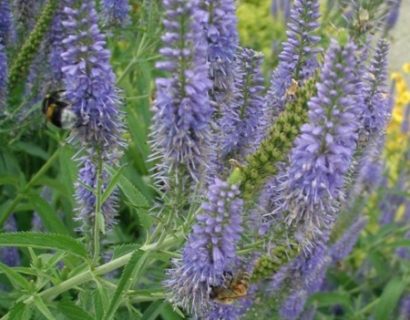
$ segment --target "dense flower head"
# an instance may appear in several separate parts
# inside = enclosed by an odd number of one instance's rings
[[[292,7],[287,27],[287,33],[288,39],[283,45],[283,49],[279,56],[279,62],[271,77],[270,87],[265,99],[264,108],[264,114],[265,121],[261,125],[260,140],[262,140],[272,122],[284,108],[287,101],[292,95],[287,93],[291,87],[293,81],[301,83],[311,75],[318,66],[317,59],[317,54],[319,50],[317,47],[320,38],[314,34],[319,25],[319,1],[315,0],[296,0]]]
[[[237,20],[235,12],[235,0],[205,0],[204,2],[209,14],[209,23],[204,25],[208,44],[208,57],[210,64],[210,77],[213,82],[214,96],[217,100],[219,92],[223,95],[227,94],[232,88],[233,74],[232,76],[233,68],[232,67],[236,50],[238,43]]]
[[[102,0],[102,6],[105,22],[106,24],[111,25],[126,25],[129,21],[129,16],[130,6],[128,0]]]
[[[77,159],[81,165],[78,175],[78,179],[76,191],[77,209],[77,219],[83,223],[83,232],[94,220],[97,204],[96,195],[97,185],[101,186],[102,193],[108,184],[108,175],[104,168],[105,163],[116,165],[120,156],[123,145],[122,137],[123,127],[119,105],[119,99],[117,90],[115,86],[115,77],[109,61],[110,57],[109,51],[105,47],[105,38],[98,26],[97,13],[94,6],[94,1],[81,1],[67,0],[66,5],[63,10],[64,18],[62,22],[65,37],[63,41],[64,51],[61,55],[62,59],[62,65],[63,81],[66,89],[64,98],[71,103],[71,110],[77,115],[77,122],[71,132],[70,140],[84,148],[85,155]],[[116,196],[114,192],[101,206],[101,212],[104,217],[105,225],[110,228],[113,224],[116,211]]]
[[[380,40],[377,45],[376,51],[373,58],[366,78],[366,82],[364,86],[364,97],[366,109],[363,115],[364,129],[368,132],[366,133],[373,136],[383,130],[389,117],[390,102],[387,85],[387,57],[389,49],[389,45],[387,41],[383,40]]]
[[[7,85],[8,69],[7,58],[4,46],[3,46],[0,41],[0,116],[5,106],[6,94],[7,89]]]
[[[15,247],[7,247],[3,248],[0,248],[0,262],[5,264],[11,267],[14,267],[20,265],[20,256],[17,248]],[[16,221],[14,215],[11,215],[6,221],[3,228],[3,231],[8,232],[16,232],[17,230],[17,226]]]
[[[156,64],[160,70],[167,73],[167,77],[156,79],[157,93],[154,109],[153,130],[152,135],[157,156],[160,157],[166,174],[182,167],[195,179],[199,178],[199,172],[206,162],[207,146],[209,139],[209,124],[213,110],[209,102],[208,91],[212,88],[212,83],[209,79],[209,75],[207,51],[207,44],[203,28],[208,18],[207,13],[201,9],[199,0],[188,1],[184,0],[164,0],[164,24],[166,31],[162,37],[163,46],[160,52],[164,59]]]
[[[6,45],[10,42],[14,40],[15,34],[14,26],[11,9],[10,7],[9,0],[0,0],[0,44]]]
[[[222,138],[222,152],[224,156],[229,155],[235,158],[239,154],[243,156],[247,154],[255,142],[255,136],[257,131],[259,120],[263,115],[262,105],[263,103],[262,97],[264,89],[264,79],[261,70],[261,65],[263,61],[263,56],[259,53],[251,49],[240,48],[237,55],[234,72],[234,80],[233,99],[231,103],[224,108],[220,122],[220,127]]]
[[[329,253],[334,263],[342,260],[348,256],[352,250],[358,239],[361,232],[365,227],[368,221],[367,217],[359,217],[344,233],[338,241],[329,249]]]
[[[117,90],[115,86],[115,77],[109,61],[110,53],[105,47],[105,38],[98,26],[97,14],[93,1],[82,1],[80,6],[76,9],[74,1],[67,1],[71,5],[64,8],[65,18],[63,22],[66,33],[66,37],[63,42],[66,49],[62,54],[63,62],[62,70],[64,75],[64,82],[66,90],[66,96],[78,118],[77,125],[72,131],[72,139],[79,143],[86,148],[99,149],[107,153],[121,145],[121,136],[123,129],[120,112],[118,107],[119,101]]]
[[[360,115],[362,111],[358,102],[357,81],[355,74],[355,64],[354,57],[355,47],[351,42],[342,47],[333,40],[326,55],[320,81],[317,85],[318,94],[309,101],[309,123],[302,126],[301,135],[296,139],[295,144],[290,156],[290,164],[282,193],[284,200],[283,209],[288,211],[288,222],[303,222],[299,225],[306,231],[307,240],[325,228],[330,226],[337,208],[338,202],[343,196],[343,187],[345,178],[355,150],[358,133]]]
[[[236,246],[240,238],[242,215],[242,200],[238,198],[239,190],[236,186],[215,178],[214,183],[209,186],[207,200],[202,206],[202,212],[197,216],[197,220],[183,250],[182,261],[175,261],[175,268],[169,271],[169,278],[166,282],[166,286],[170,289],[172,302],[185,308],[191,313],[203,312],[203,308],[209,304],[209,291],[212,286],[222,285],[226,272],[231,272],[237,259],[236,254]]]

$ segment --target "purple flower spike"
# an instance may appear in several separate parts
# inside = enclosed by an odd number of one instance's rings
[[[71,109],[77,116],[77,123],[71,131],[71,141],[81,146],[85,151],[85,156],[79,159],[81,164],[76,191],[77,202],[79,206],[77,219],[84,223],[83,227],[88,227],[95,217],[96,203],[96,195],[89,189],[96,190],[97,184],[97,163],[101,161],[115,166],[124,145],[121,137],[124,130],[120,113],[118,92],[115,86],[115,77],[109,61],[111,55],[105,48],[105,39],[98,26],[97,12],[94,7],[94,1],[81,1],[77,10],[75,0],[66,0],[68,5],[63,10],[65,18],[62,23],[66,36],[62,43],[66,49],[61,56],[63,60],[62,72],[66,91],[66,98],[71,104]],[[101,210],[105,219],[105,223],[109,228],[113,224],[116,211],[116,197],[114,193],[102,205]],[[103,169],[100,176],[103,192],[108,182],[108,175]]]
[[[296,0],[292,8],[287,26],[287,33],[288,39],[283,45],[283,49],[279,56],[279,63],[272,75],[270,87],[265,100],[264,111],[266,123],[262,124],[259,140],[263,139],[268,127],[272,124],[272,122],[284,108],[288,97],[286,93],[293,80],[300,83],[311,75],[318,66],[317,59],[317,54],[319,50],[317,47],[320,38],[313,33],[319,26],[318,20],[319,16],[319,1],[315,0]]]
[[[102,0],[102,6],[105,22],[106,24],[111,25],[115,25],[122,26],[126,25],[129,21],[129,16],[130,6],[128,0]]]
[[[99,31],[97,15],[93,1],[82,1],[79,9],[73,9],[74,6],[64,8],[65,18],[63,22],[67,35],[63,42],[66,48],[62,56],[64,62],[62,68],[66,90],[66,96],[78,118],[77,126],[73,129],[71,139],[92,150],[97,149],[109,153],[122,144],[121,137],[123,130],[119,108],[118,92],[115,86],[115,77],[109,61],[110,53],[105,47],[106,43],[104,35]]]
[[[7,85],[8,69],[7,58],[4,46],[2,45],[0,40],[0,117],[5,107],[6,95],[7,89]]]
[[[224,156],[230,155],[235,158],[239,154],[243,157],[252,149],[255,142],[255,138],[260,118],[263,117],[263,111],[261,107],[263,103],[262,96],[264,89],[264,81],[261,69],[261,65],[263,61],[263,55],[250,49],[240,48],[238,54],[234,74],[235,81],[234,92],[234,97],[231,104],[225,106],[220,123],[220,127],[222,135],[222,152]]]
[[[20,258],[19,253],[17,248],[13,247],[7,247],[5,248],[1,248],[0,251],[0,262],[1,262],[11,267],[19,266],[21,262],[20,263]],[[7,232],[16,232],[17,228],[16,221],[13,215],[11,215],[6,221],[4,225],[4,231]]]
[[[383,40],[380,40],[377,45],[376,51],[369,70],[364,88],[364,97],[366,108],[365,112],[363,114],[363,122],[366,133],[372,136],[377,135],[383,130],[389,118],[390,106],[390,102],[387,85],[387,57],[389,49],[389,45],[387,41]]]
[[[303,126],[290,156],[290,165],[284,185],[281,189],[284,203],[281,209],[288,212],[287,221],[299,224],[305,236],[301,241],[308,244],[310,239],[332,225],[339,201],[344,195],[343,187],[346,174],[349,168],[356,145],[358,135],[359,121],[362,111],[358,102],[357,81],[355,74],[354,45],[350,43],[342,47],[333,40],[326,55],[320,81],[317,85],[318,94],[309,101],[309,123]]]
[[[208,201],[202,205],[202,211],[197,217],[197,221],[193,228],[183,251],[182,261],[174,261],[176,267],[168,272],[169,278],[165,284],[171,292],[171,302],[184,308],[190,313],[195,314],[203,313],[209,306],[209,293],[212,286],[222,285],[225,272],[231,271],[236,259],[236,246],[240,238],[241,231],[242,209],[243,201],[238,198],[239,190],[237,186],[232,186],[216,178],[214,183],[209,186],[207,197]]]
[[[365,227],[368,221],[367,217],[360,217],[348,228],[342,236],[330,249],[329,253],[334,263],[342,260],[348,256],[352,250],[358,239],[361,232]]]
[[[235,0],[205,0],[205,4],[209,15],[209,24],[205,24],[208,46],[208,57],[210,64],[210,77],[213,82],[214,92],[213,96],[217,101],[222,98],[232,90],[234,57],[238,43],[237,21],[235,11]]]
[[[9,0],[0,0],[0,45],[7,45],[15,40],[15,32],[11,9],[10,7]]]
[[[167,77],[157,79],[157,95],[154,110],[152,137],[154,141],[155,157],[161,158],[163,179],[166,179],[169,174],[181,170],[187,172],[195,181],[200,178],[201,169],[205,166],[210,132],[209,124],[213,110],[209,102],[208,91],[212,88],[212,84],[208,77],[209,71],[208,67],[207,44],[203,28],[208,18],[207,13],[201,9],[201,1],[197,0],[190,1],[180,0],[163,0],[165,10],[164,21],[166,32],[162,37],[163,47],[160,51],[164,60],[156,64],[159,69],[167,73]]]

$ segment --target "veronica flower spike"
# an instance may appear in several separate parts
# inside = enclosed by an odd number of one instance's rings
[[[115,167],[118,163],[124,144],[122,137],[124,130],[120,108],[120,102],[117,89],[115,85],[115,76],[110,64],[110,52],[105,48],[106,44],[105,38],[98,26],[98,18],[94,2],[90,0],[84,1],[67,0],[67,6],[63,9],[64,18],[62,23],[65,31],[65,37],[63,41],[64,51],[61,55],[62,63],[63,82],[65,86],[65,98],[71,103],[71,110],[75,113],[77,120],[75,126],[71,129],[70,141],[84,152],[76,160],[80,162],[80,167],[76,191],[78,219],[83,225],[82,231],[88,231],[90,226],[94,223],[93,235],[95,239],[94,248],[99,247],[98,234],[105,227],[111,227],[114,223],[114,218],[117,212],[115,191],[103,204],[99,200],[108,183],[108,174],[103,167],[106,163]],[[103,221],[94,217],[100,214],[104,217],[105,226],[98,225]],[[95,257],[99,251],[95,248]]]
[[[152,136],[155,153],[154,157],[161,158],[161,166],[158,174],[161,181],[168,182],[171,176],[178,176],[185,173],[195,181],[199,181],[206,162],[210,129],[209,124],[212,114],[212,110],[209,100],[208,93],[212,86],[209,76],[207,43],[203,27],[208,21],[208,15],[203,9],[199,0],[188,1],[184,0],[163,0],[165,12],[164,17],[165,34],[162,36],[163,46],[160,50],[163,60],[157,63],[157,68],[166,73],[166,77],[157,79],[157,94],[154,109]]]
[[[216,100],[223,99],[225,95],[230,94],[233,82],[233,71],[234,59],[239,40],[237,29],[237,20],[235,12],[235,0],[206,0],[205,2],[209,15],[209,23],[204,25],[207,37],[208,47],[208,57],[210,64],[210,77],[213,82],[213,95]]]
[[[170,298],[171,302],[184,308],[190,313],[198,315],[205,313],[210,305],[210,291],[212,286],[217,286],[222,284],[226,272],[231,272],[236,260],[236,246],[240,238],[242,217],[242,209],[243,203],[239,197],[239,188],[216,178],[208,188],[207,200],[202,206],[202,212],[197,216],[197,220],[183,250],[182,260],[174,262],[175,267],[169,271],[166,285],[171,293]]]
[[[243,158],[251,150],[255,143],[254,139],[256,135],[259,120],[263,115],[262,105],[263,103],[264,81],[261,69],[261,65],[263,61],[263,55],[251,49],[243,48],[238,49],[234,71],[235,85],[233,91],[233,100],[223,111],[220,121],[220,128],[222,135],[222,152],[224,156],[229,155],[235,158],[239,155]]]
[[[292,84],[292,80],[300,82],[308,78],[313,72],[317,66],[316,56],[319,51],[317,47],[320,38],[314,34],[319,25],[319,2],[316,0],[296,0],[292,7],[287,27],[287,33],[288,39],[283,45],[283,49],[279,56],[279,63],[272,75],[270,87],[266,99],[266,111],[275,118],[283,110],[288,97],[286,93],[289,88]]]
[[[354,59],[355,45],[350,43],[344,46],[339,45],[336,41],[332,41],[325,58],[320,80],[317,86],[318,94],[309,101],[309,123],[304,125],[292,151],[290,157],[290,164],[282,195],[285,203],[283,209],[288,212],[287,220],[300,226],[304,231],[305,237],[301,242],[307,242],[325,229],[330,227],[337,209],[339,200],[343,197],[343,188],[345,177],[355,151],[362,110],[358,106],[359,94],[356,89],[357,80],[355,76],[355,63]]]

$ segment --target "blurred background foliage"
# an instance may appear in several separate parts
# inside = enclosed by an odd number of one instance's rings
[[[318,293],[311,298],[309,304],[318,310],[317,319],[368,319],[371,315],[375,320],[396,319],[410,294],[410,265],[409,260],[399,258],[395,251],[401,246],[409,247],[410,242],[403,237],[409,228],[403,202],[394,208],[394,219],[388,224],[379,224],[385,209],[383,203],[391,201],[387,196],[396,190],[395,186],[403,169],[408,170],[410,165],[405,153],[409,151],[409,136],[401,130],[406,117],[409,122],[410,85],[405,78],[410,72],[410,56],[409,63],[391,73],[392,84],[395,94],[395,103],[387,136],[385,155],[385,170],[387,181],[374,195],[366,207],[371,222],[362,234],[358,243],[348,259],[329,271],[328,287],[325,293]],[[67,135],[44,123],[40,114],[42,93],[27,90],[17,121],[0,123],[0,221],[4,222],[11,213],[16,218],[18,231],[29,230],[35,227],[33,217],[36,212],[42,220],[42,228],[51,232],[75,234],[76,223],[73,219],[75,204],[73,197],[76,167],[72,160],[73,149],[64,142]],[[112,55],[112,63],[123,98],[125,117],[129,130],[125,137],[129,144],[123,161],[125,176],[151,201],[156,193],[150,186],[149,138],[150,109],[155,89],[154,79],[158,76],[155,66],[162,31],[160,1],[144,0],[132,0],[131,23],[123,29],[106,30]],[[268,83],[270,71],[276,64],[282,41],[286,39],[284,16],[272,17],[271,0],[238,0],[238,13],[241,44],[264,53],[265,59],[264,71]],[[133,206],[122,196],[119,223],[104,244],[109,256],[116,244],[123,243],[135,244],[143,241],[145,234],[152,222],[145,209]],[[146,301],[140,304],[143,311],[136,319],[180,319],[169,304],[162,302],[161,306]],[[7,310],[11,299],[0,290],[0,310]],[[30,252],[24,249],[18,252],[26,265],[30,259]],[[146,283],[159,282],[163,275],[153,273]],[[322,33],[331,34],[338,31],[330,24]],[[4,275],[0,273],[0,283],[9,283]],[[404,194],[409,202],[409,190]]]

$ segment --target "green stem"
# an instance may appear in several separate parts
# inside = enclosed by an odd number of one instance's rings
[[[133,255],[133,251],[124,255],[107,263],[95,268],[94,270],[90,269],[79,274],[39,293],[37,295],[45,301],[51,301],[60,294],[64,292],[87,282],[92,281],[94,277],[109,273],[127,264]],[[160,243],[146,244],[141,246],[139,250],[147,252],[152,251],[157,251],[172,246],[180,241],[183,236],[182,234],[177,234],[172,236],[168,236],[165,240]],[[24,304],[30,304],[34,302],[34,295],[24,300]]]
[[[16,197],[4,211],[0,216],[0,225],[1,227],[6,220],[7,220],[10,215],[15,209],[19,203],[24,197],[24,193],[30,189],[42,176],[51,166],[57,158],[59,155],[61,149],[59,147],[48,159],[40,169],[30,180],[22,189],[18,195]]]
[[[102,195],[102,171],[103,163],[101,155],[101,152],[97,152],[97,160],[96,177],[97,181],[96,194],[96,202],[94,220],[94,225],[93,240],[94,246],[93,250],[94,254],[94,263],[97,264],[99,259],[100,251],[100,235],[101,227],[100,223],[102,219],[101,212],[102,205],[101,201]]]
[[[361,310],[360,309],[356,315],[363,315],[367,313],[369,311],[376,305],[380,302],[380,297],[379,297],[375,299],[363,308]]]

